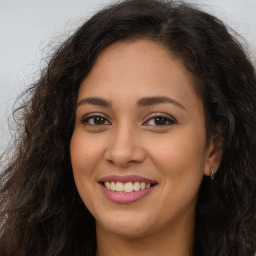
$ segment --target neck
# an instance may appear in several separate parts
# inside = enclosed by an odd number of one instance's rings
[[[159,232],[155,232],[155,234],[149,234],[146,236],[129,237],[118,234],[114,234],[98,226],[97,227],[97,252],[96,256],[139,256],[143,255],[152,256],[156,256],[160,255],[167,256],[186,256],[191,255],[190,248],[192,244],[193,236],[193,224],[188,225],[183,225],[183,228],[179,225],[171,230],[168,228],[159,230]]]

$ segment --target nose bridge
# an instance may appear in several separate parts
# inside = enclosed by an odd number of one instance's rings
[[[142,146],[139,141],[139,135],[137,129],[130,124],[126,120],[115,127],[112,132],[111,140],[108,146],[106,153],[106,160],[110,161],[120,166],[125,166],[132,162],[140,162],[144,160],[145,156]]]

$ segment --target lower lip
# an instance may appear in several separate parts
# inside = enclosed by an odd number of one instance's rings
[[[106,188],[104,185],[100,184],[102,192],[107,198],[113,202],[121,204],[125,204],[134,202],[139,200],[143,198],[149,194],[155,187],[155,186],[142,190],[125,193],[123,192],[118,192],[112,191]]]

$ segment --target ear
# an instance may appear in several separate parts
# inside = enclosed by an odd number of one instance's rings
[[[211,136],[211,137],[208,144],[206,152],[206,158],[204,171],[204,175],[213,177],[216,172],[218,171],[222,158],[223,153],[222,148],[222,143],[220,138],[216,136]],[[211,169],[214,173],[214,174],[211,173]]]

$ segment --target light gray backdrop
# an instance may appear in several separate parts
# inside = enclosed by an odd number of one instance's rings
[[[114,1],[105,0],[0,0],[0,154],[4,151],[11,137],[8,130],[8,118],[12,111],[15,100],[24,88],[31,83],[36,76],[36,71],[39,70],[43,62],[41,60],[49,50],[49,43],[55,41],[60,41],[62,38],[81,24],[82,20],[89,18],[94,13],[105,5]],[[248,41],[251,51],[255,56],[256,48],[256,0],[186,0],[189,2],[200,4],[203,8],[219,17],[230,26],[240,33]]]

